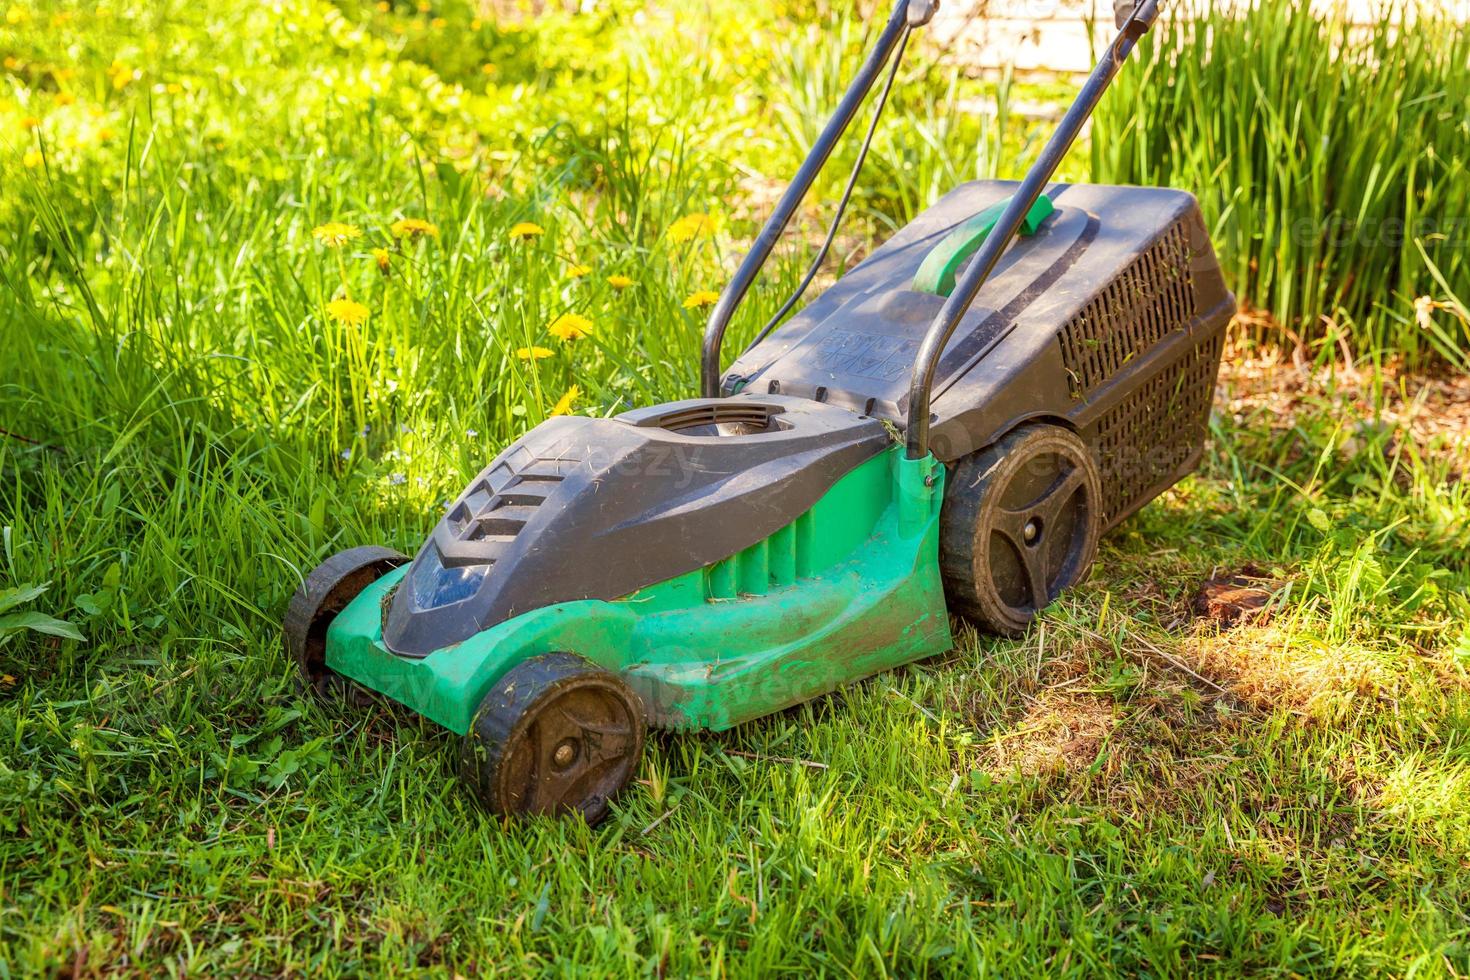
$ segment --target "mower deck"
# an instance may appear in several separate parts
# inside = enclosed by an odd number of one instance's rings
[[[809,511],[771,536],[726,559],[613,600],[576,600],[533,609],[419,659],[394,654],[383,640],[385,612],[408,569],[394,570],[363,590],[332,622],[327,637],[327,667],[400,702],[454,731],[465,734],[490,687],[514,665],[546,651],[567,650],[621,677],[639,697],[651,723],[665,728],[722,730],[832,691],[838,686],[950,648],[951,638],[938,565],[938,529],[944,470],[931,460],[910,461],[896,445],[844,475]]]

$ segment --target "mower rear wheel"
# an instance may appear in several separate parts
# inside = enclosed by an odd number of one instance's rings
[[[1040,610],[1085,577],[1096,554],[1102,514],[1100,481],[1094,458],[1084,443],[1071,431],[1051,425],[1033,425],[1014,430],[994,445],[962,459],[949,482],[941,516],[941,568],[951,608],[983,629],[1004,636],[1021,636]]]
[[[463,742],[462,773],[484,804],[495,813],[523,816],[580,814],[590,826],[606,818],[610,802],[635,775],[644,743],[645,723],[641,699],[618,677],[571,653],[553,653],[529,659],[509,671],[486,695]]]
[[[300,682],[309,692],[324,696],[339,696],[353,690],[353,686],[326,665],[326,634],[331,621],[369,585],[388,572],[408,562],[408,557],[394,550],[377,546],[363,546],[335,554],[311,571],[291,599],[283,625],[283,637],[288,654],[298,667]]]

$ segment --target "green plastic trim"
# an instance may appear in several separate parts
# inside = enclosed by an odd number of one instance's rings
[[[927,255],[912,283],[912,290],[948,297],[955,288],[957,275],[964,262],[980,248],[1013,199],[1008,198],[968,219],[956,228]],[[1024,237],[1034,235],[1042,222],[1055,211],[1055,205],[1047,195],[1043,194],[1036,200],[1023,222],[1020,232]]]
[[[364,590],[329,626],[326,661],[334,670],[417,711],[456,733],[464,734],[488,689],[515,664],[542,653],[569,650],[621,675],[642,698],[652,724],[669,728],[722,730],[818,696],[870,675],[950,649],[952,643],[938,565],[938,526],[945,470],[932,457],[914,461],[897,445],[846,474],[808,513],[761,543],[727,559],[611,602],[588,600],[545,606],[494,626],[464,642],[417,660],[394,655],[382,643],[383,608],[407,569],[397,569]]]

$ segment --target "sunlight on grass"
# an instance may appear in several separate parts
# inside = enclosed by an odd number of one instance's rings
[[[1402,353],[1455,357],[1463,338],[1463,262],[1442,242],[1397,258],[1305,248],[1261,265],[1250,249],[1289,214],[1357,193],[1384,161],[1363,206],[1379,216],[1418,201],[1463,199],[1463,119],[1434,109],[1462,76],[1464,38],[1415,37],[1408,53],[1372,48],[1431,89],[1423,100],[1331,102],[1344,91],[1394,92],[1359,59],[1340,65],[1300,132],[1276,111],[1288,104],[1204,58],[1149,66],[1179,89],[1127,80],[1097,130],[1110,135],[1146,101],[1140,126],[1070,158],[1064,179],[1171,179],[1204,194],[1240,286],[1284,319],[1350,310],[1294,349],[1277,321],[1255,312],[1235,329],[1202,470],[1107,537],[1091,581],[1065,596],[1022,641],[982,637],[957,622],[955,651],[718,736],[653,735],[638,781],[598,832],[572,821],[508,826],[475,807],[458,783],[447,733],[385,701],[358,707],[302,698],[279,640],[282,609],[305,572],[329,552],[368,542],[414,551],[450,498],[504,446],[552,414],[609,414],[694,393],[700,326],[861,54],[872,24],[845,6],[757,3],[544,5],[283,0],[273,3],[24,1],[0,7],[0,589],[52,632],[6,630],[0,656],[0,973],[419,973],[994,975],[1192,974],[1470,973],[1470,776],[1470,449],[1458,377],[1399,374]],[[1044,127],[1009,114],[1009,100],[1065,97],[1067,82],[976,78],[923,44],[905,67],[829,269],[834,277],[961,179],[1018,175]],[[733,349],[772,314],[807,266],[856,148],[845,145],[733,328]],[[1270,618],[1227,628],[1200,621],[1191,600],[1206,579],[1253,565],[1274,585]],[[1296,80],[1322,27],[1271,3],[1293,46],[1240,69]],[[1287,154],[1301,181],[1268,181],[1260,145]],[[1227,55],[1258,36],[1230,31]]]

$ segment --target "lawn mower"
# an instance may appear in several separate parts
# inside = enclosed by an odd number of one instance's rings
[[[636,771],[647,728],[722,731],[952,647],[950,612],[996,634],[1019,637],[1040,611],[1087,574],[1102,535],[1187,474],[1200,460],[1227,321],[1234,310],[1194,197],[1176,190],[1052,184],[1057,168],[1126,58],[1159,16],[1155,0],[1119,5],[1119,31],[1022,182],[978,181],[958,186],[789,319],[827,255],[911,33],[933,17],[938,0],[900,0],[841,103],[713,310],[703,339],[700,397],[602,418],[552,417],[509,446],[453,501],[413,560],[385,547],[358,547],[331,557],[305,577],[285,616],[285,642],[306,683],[321,692],[353,684],[396,700],[463,737],[463,775],[491,811],[519,815],[576,813],[595,823]],[[771,252],[886,67],[886,81],[832,227],[801,287],[727,369],[720,369],[724,332]]]

